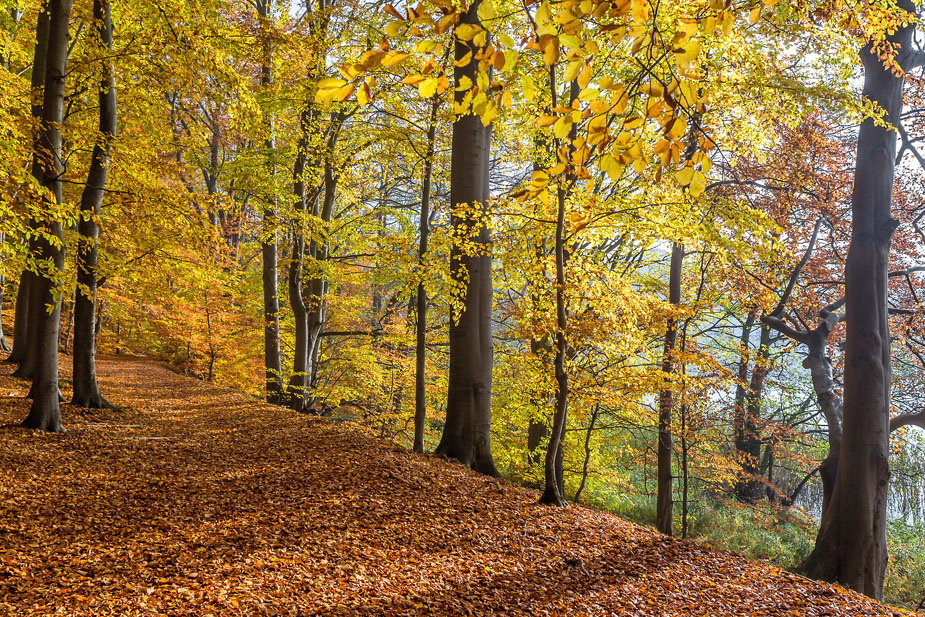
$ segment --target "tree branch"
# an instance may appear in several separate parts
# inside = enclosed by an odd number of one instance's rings
[[[900,415],[890,419],[889,427],[890,433],[901,427],[909,425],[917,426],[921,428],[925,428],[925,410],[916,413]]]
[[[797,330],[791,327],[781,319],[768,315],[761,316],[761,321],[773,329],[800,343],[807,344],[810,335],[806,332]]]

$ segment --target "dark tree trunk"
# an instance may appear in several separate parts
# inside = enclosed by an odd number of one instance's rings
[[[289,407],[296,411],[303,411],[307,392],[309,351],[308,338],[308,314],[302,288],[302,272],[305,249],[305,214],[307,206],[305,183],[304,177],[309,143],[309,133],[311,125],[311,115],[309,111],[303,111],[300,116],[301,136],[293,172],[293,183],[295,199],[295,220],[292,232],[292,246],[288,276],[288,290],[289,300],[295,323],[295,346],[293,352],[293,368],[287,390],[287,402]]]
[[[476,230],[476,236],[464,247],[455,241],[451,250],[451,277],[463,290],[461,313],[450,316],[448,396],[445,428],[436,452],[458,460],[474,470],[493,476],[498,475],[491,451],[491,390],[493,351],[491,326],[492,296],[490,232],[485,220],[489,196],[490,127],[484,126],[479,116],[469,114],[458,118],[453,124],[451,178],[452,228],[466,236],[468,230]],[[472,50],[467,43],[457,40],[455,44],[455,57],[458,63],[473,51],[470,61],[454,68],[454,83],[458,85],[463,76],[476,83],[479,60],[475,58],[480,50]],[[477,13],[480,2],[475,0],[459,21],[464,24],[479,24]],[[461,211],[460,205],[468,205],[470,212]],[[456,99],[461,102],[463,93],[456,91]]]
[[[34,258],[51,265],[35,285],[37,303],[30,302],[30,313],[36,325],[34,331],[37,337],[29,343],[35,347],[35,376],[33,382],[33,404],[23,426],[55,432],[63,432],[59,404],[57,352],[60,305],[57,296],[57,278],[64,264],[62,223],[59,219],[49,218],[40,223],[45,232],[37,240]],[[53,195],[56,203],[45,202],[49,216],[62,201],[62,185],[60,176],[62,171],[60,127],[62,123],[65,88],[66,63],[68,52],[68,34],[71,0],[48,0],[49,22],[42,119],[35,164],[42,169],[42,186]],[[45,236],[55,236],[59,242],[52,243]],[[47,306],[53,307],[51,313],[46,310]]]
[[[562,506],[567,504],[564,488],[563,460],[564,438],[566,428],[569,388],[567,365],[568,346],[567,335],[568,317],[566,299],[566,279],[565,270],[567,262],[565,215],[570,189],[576,178],[573,173],[568,172],[565,177],[565,186],[557,186],[557,213],[554,244],[554,253],[556,272],[555,299],[556,319],[554,373],[556,383],[555,402],[552,426],[544,462],[544,490],[539,503]],[[553,106],[558,106],[554,65],[550,70],[550,82]],[[574,105],[580,91],[577,81],[573,80],[570,85],[569,103]],[[571,153],[578,129],[574,124],[569,133],[566,147]],[[560,139],[554,142],[557,152],[560,147]]]
[[[104,56],[101,62],[101,74],[99,88],[99,134],[93,150],[89,172],[80,205],[81,216],[78,225],[79,241],[77,255],[77,289],[75,293],[73,313],[74,322],[73,393],[72,404],[86,408],[113,408],[100,394],[97,380],[95,362],[96,344],[95,337],[98,249],[99,229],[98,225],[107,177],[112,142],[116,134],[117,123],[116,93],[111,61]],[[108,54],[113,48],[112,24],[109,0],[94,0],[93,9],[100,54]]]
[[[421,279],[417,287],[416,296],[416,355],[414,432],[413,451],[423,453],[426,422],[426,338],[427,316],[427,295],[424,280],[426,272],[426,254],[428,250],[431,191],[432,187],[432,174],[436,143],[436,133],[439,105],[439,99],[434,97],[427,137],[427,147],[425,155],[419,230],[420,236],[418,258]]]
[[[661,369],[665,383],[659,394],[658,438],[657,451],[657,484],[656,529],[664,534],[673,535],[673,486],[672,463],[673,448],[672,439],[672,416],[673,400],[671,378],[674,372],[674,359],[677,336],[677,320],[673,317],[668,319],[664,343],[664,349]],[[676,308],[681,302],[681,280],[683,261],[683,246],[675,241],[672,246],[669,279],[669,302]]]
[[[552,430],[550,435],[544,462],[544,491],[540,498],[540,503],[559,506],[563,506],[567,504],[564,494],[561,467],[563,440],[565,429],[569,389],[569,382],[566,364],[567,358],[567,311],[565,293],[566,286],[565,273],[566,258],[565,241],[565,228],[566,190],[561,186],[557,192],[557,218],[555,234],[556,290],[556,322],[554,370],[556,383],[555,405]]]
[[[322,335],[326,319],[327,297],[329,285],[324,266],[329,257],[329,230],[327,225],[332,219],[339,177],[336,172],[333,158],[340,126],[344,117],[336,114],[332,116],[331,133],[326,144],[323,183],[323,196],[319,211],[317,204],[312,215],[319,218],[322,225],[321,233],[313,237],[309,247],[309,254],[312,260],[315,273],[308,285],[309,293],[306,309],[308,355],[306,393],[313,391],[316,385],[318,365],[320,356]],[[306,397],[306,405],[310,406],[314,403],[313,396],[311,400]]]
[[[13,347],[7,361],[12,363],[21,364],[24,359],[29,325],[28,321],[30,292],[33,284],[34,274],[30,270],[24,269],[20,276],[17,292],[14,316],[14,334]]]
[[[20,365],[13,376],[31,379],[33,375],[34,355],[35,345],[31,343],[35,335],[35,324],[32,317],[36,311],[30,309],[30,302],[36,293],[37,275],[27,267],[21,274],[18,288],[14,320],[14,342],[9,361]],[[43,3],[39,13],[36,28],[36,42],[31,79],[31,113],[37,127],[41,127],[48,47],[50,6],[47,0]],[[32,173],[39,183],[42,179],[42,168],[37,165],[38,160],[34,157]],[[29,243],[30,254],[35,254],[37,250],[36,242],[33,236]],[[29,228],[36,231],[40,226],[39,222],[30,217]],[[40,146],[40,134],[36,132],[34,147],[37,151]]]
[[[264,346],[266,398],[268,403],[280,404],[282,394],[282,371],[280,346],[278,271],[277,209],[276,186],[276,165],[274,160],[275,142],[274,123],[271,113],[267,111],[265,120],[267,131],[266,147],[267,151],[267,171],[273,179],[272,195],[265,200],[263,210],[263,225],[261,239],[263,300],[264,304]],[[267,33],[267,38],[264,42],[264,57],[261,69],[261,86],[266,89],[272,84],[272,44]],[[270,0],[257,0],[257,11],[263,25],[270,16]]]
[[[15,35],[14,30],[21,17],[22,13],[19,8],[9,8],[9,15],[12,23],[10,40],[11,42]],[[3,329],[3,325],[2,312],[0,312],[0,351],[11,351],[5,336]],[[0,309],[2,309],[6,280],[5,276],[0,275]],[[0,58],[0,63],[5,70],[10,70],[11,52]],[[0,245],[6,241],[5,233],[0,232]]]
[[[837,393],[832,371],[832,365],[826,353],[828,335],[838,322],[840,316],[833,314],[825,319],[822,324],[809,334],[808,343],[809,353],[803,362],[803,366],[811,371],[812,381],[817,398],[828,425],[828,439],[829,449],[828,454],[821,464],[819,470],[823,491],[822,516],[824,517],[831,503],[841,453],[843,402]]]
[[[845,309],[847,314],[842,442],[836,479],[831,501],[821,522],[815,548],[804,564],[805,572],[812,577],[836,582],[877,599],[881,598],[887,558],[886,531],[886,508],[889,472],[890,376],[890,341],[887,305],[888,263],[891,236],[897,224],[890,214],[896,151],[896,131],[868,119],[863,122],[859,130],[855,181],[852,198],[852,232],[845,268],[846,292]],[[887,68],[870,48],[866,47],[860,52],[865,71],[863,95],[885,111],[884,121],[894,126],[900,119],[904,77]],[[900,66],[912,55],[913,26],[905,26],[886,38],[897,47]],[[915,8],[910,0],[899,0],[899,7],[914,14]]]
[[[736,495],[739,495],[739,488],[745,480],[745,467],[744,454],[738,449],[739,437],[743,430],[745,423],[745,407],[748,390],[747,386],[751,352],[749,348],[751,333],[756,317],[756,312],[753,308],[748,314],[744,323],[739,343],[740,346],[735,398],[733,410],[733,432],[737,458],[741,470],[739,479],[736,486]]]
[[[585,433],[584,448],[584,455],[582,469],[582,474],[580,482],[573,499],[576,504],[580,502],[580,497],[584,489],[589,472],[590,461],[592,452],[591,445],[591,439],[595,424],[598,418],[600,411],[600,403],[596,404],[589,420],[589,423]]]
[[[756,355],[742,416],[738,418],[735,428],[735,446],[739,456],[742,473],[737,484],[737,497],[740,502],[751,504],[758,500],[761,494],[763,480],[760,474],[760,449],[761,445],[760,432],[760,415],[764,384],[768,373],[768,367],[771,337],[771,328],[766,324],[762,324],[758,351]]]

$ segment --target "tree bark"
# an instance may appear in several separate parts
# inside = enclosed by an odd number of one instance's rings
[[[272,179],[272,194],[264,201],[261,241],[263,300],[264,318],[264,349],[266,401],[271,404],[280,404],[282,395],[282,371],[280,345],[278,268],[277,208],[276,185],[276,165],[274,160],[275,142],[274,122],[271,113],[267,112],[265,118],[267,137],[265,144],[267,151],[266,168]],[[264,43],[264,57],[261,69],[261,85],[265,90],[272,84],[272,45],[267,34]],[[263,27],[270,17],[270,0],[257,0],[257,10]]]
[[[62,201],[62,172],[60,127],[63,120],[66,66],[68,51],[68,34],[71,0],[48,0],[49,15],[48,40],[41,128],[35,166],[41,169],[41,183],[47,192],[43,194],[46,220],[41,222],[41,233],[38,237],[33,255],[40,263],[47,264],[47,269],[35,285],[37,302],[30,301],[30,314],[35,323],[35,339],[29,343],[35,350],[35,376],[33,382],[33,401],[29,414],[22,424],[26,427],[62,433],[59,402],[57,349],[60,308],[58,283],[56,279],[64,265],[62,221],[53,217],[52,212]],[[52,307],[50,313],[45,307]]]
[[[760,332],[759,346],[752,371],[752,375],[746,395],[742,416],[737,419],[735,439],[735,446],[740,458],[742,472],[737,487],[737,497],[740,502],[751,504],[759,499],[763,483],[760,472],[760,421],[761,405],[764,385],[769,369],[768,365],[770,354],[771,328],[763,322]]]
[[[490,232],[484,219],[487,215],[487,202],[490,196],[489,169],[491,133],[478,116],[469,114],[458,118],[453,123],[451,177],[451,227],[464,237],[472,230],[477,234],[465,247],[454,241],[451,251],[451,275],[455,284],[462,288],[462,312],[451,316],[449,332],[449,366],[446,423],[436,452],[458,460],[476,471],[492,476],[498,475],[491,451],[491,390],[493,351],[491,320],[493,293],[491,273]],[[472,50],[466,42],[456,38],[454,54],[458,64],[454,69],[454,83],[457,87],[464,76],[476,83],[479,62],[477,50]],[[480,2],[475,0],[460,20],[460,24],[479,24],[477,13]],[[454,91],[457,102],[462,101],[464,92]],[[463,61],[470,51],[474,52],[467,63]]]
[[[414,433],[413,452],[423,452],[426,423],[426,338],[427,316],[427,295],[424,279],[426,271],[425,259],[428,250],[430,207],[432,184],[432,175],[436,143],[436,133],[439,105],[439,99],[434,96],[427,136],[427,147],[425,156],[419,231],[420,235],[418,257],[421,280],[418,284],[416,294],[416,348]]]
[[[556,192],[557,208],[554,247],[554,255],[556,271],[555,299],[556,319],[554,370],[556,386],[553,422],[544,463],[545,487],[539,503],[561,506],[566,505],[563,468],[564,448],[569,389],[567,366],[568,343],[567,336],[568,317],[566,299],[566,284],[565,269],[568,258],[565,221],[566,207],[571,187],[576,179],[572,171],[565,174],[565,186],[559,185]],[[554,65],[550,70],[551,99],[553,106],[558,106]],[[581,90],[576,80],[570,83],[569,103],[573,106]],[[577,128],[574,124],[569,132],[566,148],[570,154],[574,149],[573,144],[577,134]],[[557,153],[561,148],[558,138],[554,143]]]
[[[302,290],[302,272],[305,249],[305,215],[307,204],[304,173],[306,165],[312,115],[309,109],[300,114],[301,135],[293,171],[293,187],[295,198],[295,220],[292,233],[292,246],[288,276],[288,296],[295,323],[295,345],[293,353],[293,367],[287,390],[287,405],[295,411],[303,411],[307,392],[309,348],[308,343],[308,314]]]
[[[852,197],[852,231],[845,269],[846,293],[845,299],[846,323],[844,395],[841,453],[831,501],[821,522],[815,548],[804,564],[804,570],[811,577],[837,582],[876,599],[881,598],[887,558],[886,531],[886,509],[889,473],[890,343],[887,303],[889,248],[896,221],[890,216],[896,148],[896,131],[866,119],[859,129],[855,181]],[[886,67],[869,45],[860,52],[865,71],[863,95],[885,111],[884,121],[895,126],[900,120],[904,76]],[[912,52],[913,26],[905,26],[887,37],[887,42],[895,46],[900,67]],[[911,0],[899,0],[898,7],[914,14],[915,8]]]
[[[748,390],[747,382],[750,363],[750,353],[749,346],[751,333],[756,317],[756,312],[753,308],[748,314],[742,330],[740,341],[739,360],[734,408],[733,413],[733,427],[734,443],[740,468],[740,472],[736,487],[736,495],[738,499],[747,474],[745,453],[740,450],[739,446],[746,421],[746,401]]]
[[[560,186],[557,191],[557,213],[555,237],[556,289],[556,322],[554,367],[556,384],[555,405],[552,430],[549,439],[544,462],[544,491],[540,498],[540,503],[559,506],[568,505],[563,492],[563,480],[560,469],[568,401],[569,383],[566,364],[567,356],[567,311],[565,295],[565,267],[566,263],[565,232],[566,188]]]
[[[114,408],[100,393],[97,380],[95,362],[96,344],[95,335],[99,228],[98,224],[107,178],[112,142],[117,132],[117,112],[115,87],[112,63],[108,58],[113,48],[112,20],[109,0],[93,0],[94,20],[97,26],[97,41],[102,58],[98,97],[99,103],[99,134],[92,153],[91,163],[80,205],[81,216],[78,225],[79,241],[77,253],[77,288],[74,301],[73,404],[85,408]]]
[[[661,371],[665,382],[659,394],[658,438],[657,451],[657,484],[656,529],[669,536],[673,534],[673,486],[672,463],[673,448],[672,439],[672,418],[673,398],[670,381],[674,371],[674,358],[677,336],[677,320],[671,316],[667,322]],[[681,278],[683,263],[683,246],[675,241],[672,246],[669,279],[669,303],[676,307],[681,303]]]
[[[29,345],[35,334],[35,324],[31,318],[34,312],[29,306],[37,284],[37,276],[28,266],[20,275],[14,320],[14,342],[9,361],[20,365],[13,376],[31,379],[33,375],[34,345]],[[45,0],[39,12],[36,28],[36,40],[31,79],[31,114],[37,126],[41,127],[46,71],[46,65],[50,19],[50,8],[48,0]],[[41,183],[42,171],[37,165],[37,159],[34,158],[32,174]],[[34,216],[30,216],[29,226],[32,231],[40,227]],[[35,238],[30,238],[29,247],[30,253],[34,254],[37,249]],[[36,132],[35,137],[34,148],[40,148],[40,133]]]

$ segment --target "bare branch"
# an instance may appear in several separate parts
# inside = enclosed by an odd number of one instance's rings
[[[891,432],[903,426],[911,425],[916,426],[921,428],[925,428],[925,410],[915,413],[901,415],[890,419],[889,430]]]
[[[807,344],[809,340],[809,333],[804,331],[800,331],[793,328],[779,318],[769,315],[765,315],[761,317],[761,321],[773,329],[799,343]]]

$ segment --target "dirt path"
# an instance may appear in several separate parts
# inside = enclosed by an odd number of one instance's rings
[[[0,615],[306,615],[901,615],[856,595],[690,543],[671,540],[607,514],[579,507],[557,510],[535,505],[537,493],[476,475],[435,457],[408,454],[352,426],[302,416],[176,374],[141,358],[105,357],[99,363],[102,392],[126,411],[86,413],[64,406],[64,437],[8,428],[0,433]],[[0,364],[0,423],[18,422],[26,415],[25,384],[8,376],[12,367]]]

